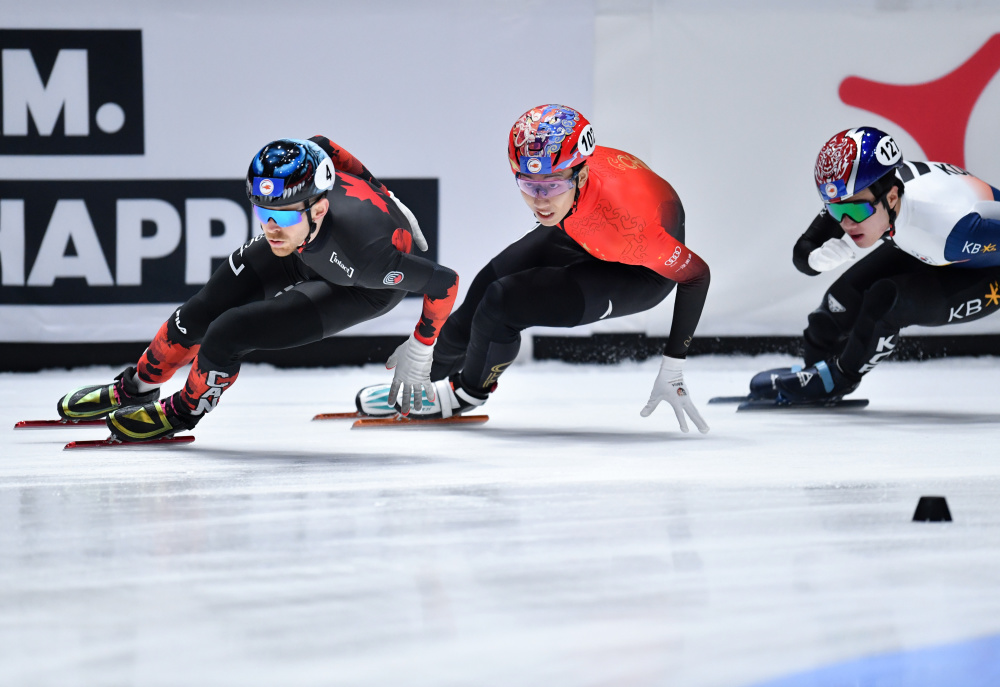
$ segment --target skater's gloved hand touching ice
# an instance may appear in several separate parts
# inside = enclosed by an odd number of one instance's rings
[[[663,355],[659,372],[655,381],[648,403],[640,412],[641,417],[649,417],[662,400],[672,405],[682,432],[689,432],[685,414],[689,416],[701,433],[707,433],[709,428],[694,405],[686,387],[683,377],[683,368],[684,360]]]
[[[427,345],[416,339],[413,333],[409,338],[395,350],[386,363],[386,368],[395,370],[390,388],[389,399],[390,404],[402,389],[400,404],[402,415],[408,415],[411,407],[411,395],[413,398],[412,405],[417,410],[422,409],[422,397],[424,392],[430,401],[435,401],[435,388],[430,379],[433,355],[434,343]]]
[[[849,261],[854,260],[856,256],[850,245],[845,241],[850,240],[845,237],[829,239],[818,248],[809,253],[808,264],[811,268],[819,272],[830,271]]]

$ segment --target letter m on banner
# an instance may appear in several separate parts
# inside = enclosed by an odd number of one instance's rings
[[[144,151],[144,121],[142,44],[140,30],[24,30],[2,29],[0,33],[0,155],[141,155]]]

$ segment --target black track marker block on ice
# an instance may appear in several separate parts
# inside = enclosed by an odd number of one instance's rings
[[[937,496],[922,496],[920,498],[913,517],[913,521],[936,522],[946,521],[950,522],[952,519],[945,497]]]

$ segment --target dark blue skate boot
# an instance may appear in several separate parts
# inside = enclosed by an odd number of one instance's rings
[[[802,366],[796,365],[789,368],[777,368],[768,370],[758,373],[751,379],[750,386],[749,400],[765,399],[776,399],[778,395],[778,390],[776,384],[777,379],[783,374],[795,373],[802,370]]]
[[[857,389],[860,383],[860,378],[850,378],[844,372],[835,358],[829,362],[821,361],[812,366],[794,372],[790,371],[779,375],[773,384],[778,392],[778,400],[789,403],[819,403],[836,401]]]

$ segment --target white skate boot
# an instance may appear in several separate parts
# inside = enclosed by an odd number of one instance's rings
[[[409,417],[413,419],[427,419],[448,418],[454,415],[459,415],[483,405],[487,399],[475,396],[463,389],[458,381],[458,374],[454,374],[451,378],[434,382],[436,397],[433,402],[428,400],[425,393],[421,410],[411,407]],[[396,413],[400,410],[397,400]]]
[[[359,412],[367,416],[376,417],[388,417],[396,415],[399,411],[396,405],[398,398],[389,401],[390,383],[383,383],[362,388],[356,395],[356,407]],[[429,404],[426,393],[423,393],[422,402],[425,406]]]

